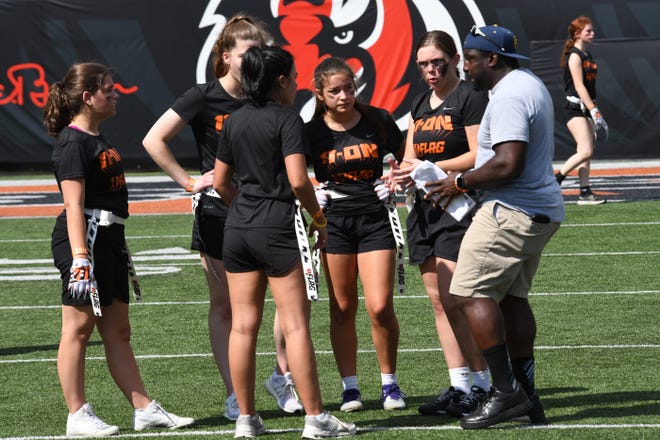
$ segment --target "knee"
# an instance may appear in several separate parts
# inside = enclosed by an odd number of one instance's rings
[[[385,303],[369,309],[369,315],[372,322],[374,324],[386,327],[389,327],[393,322],[397,323],[397,317],[393,305],[390,303]]]
[[[357,302],[333,302],[330,307],[330,316],[333,323],[338,324],[354,323],[357,312]]]

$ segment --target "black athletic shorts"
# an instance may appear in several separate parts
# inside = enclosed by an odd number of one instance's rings
[[[343,216],[328,214],[328,237],[325,252],[332,254],[356,254],[379,250],[394,250],[396,246],[387,211],[384,207],[376,213]]]
[[[224,258],[223,262],[226,272],[237,273],[261,270],[268,276],[276,276],[284,274],[300,263],[300,254],[294,229],[288,230],[261,228],[241,229],[229,227],[225,232],[223,251]]]
[[[579,104],[570,103],[568,100],[564,106],[564,114],[566,123],[572,119],[572,118],[577,117],[591,118],[589,112],[583,112]]]
[[[106,227],[99,226],[93,252],[93,272],[97,281],[101,306],[110,306],[115,298],[125,303],[129,302],[128,272],[127,259],[123,252],[123,245],[125,241],[124,225],[114,224]],[[55,265],[61,273],[62,285],[62,304],[74,306],[91,305],[90,299],[75,299],[68,293],[68,286],[72,261],[71,249],[67,231],[65,215],[61,215],[57,218],[52,235],[51,248]]]
[[[192,234],[191,249],[204,253],[215,259],[222,260],[223,256],[222,250],[223,244],[224,227],[228,211],[228,208],[221,199],[203,194],[202,194],[194,214],[195,220],[193,227]]]
[[[471,222],[474,210],[466,215],[459,223],[449,214],[440,208],[434,208],[430,201],[422,199],[418,191],[414,205],[407,218],[407,238],[409,253],[409,264],[414,265],[421,265],[428,257],[433,256],[452,261],[457,261],[459,249],[464,235]]]

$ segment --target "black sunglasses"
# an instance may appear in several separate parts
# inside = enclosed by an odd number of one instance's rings
[[[481,37],[493,44],[499,49],[504,52],[507,52],[505,48],[500,46],[499,45],[499,44],[489,37],[484,33],[483,33],[477,25],[473,25],[473,26],[470,31],[471,35],[476,37],[477,36]]]

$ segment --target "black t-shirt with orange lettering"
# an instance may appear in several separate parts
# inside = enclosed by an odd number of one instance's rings
[[[219,135],[226,120],[233,112],[245,105],[245,101],[237,99],[228,94],[216,78],[208,83],[194,86],[186,91],[171,107],[177,114],[191,126],[196,142],[200,164],[200,174],[214,169]]]
[[[59,187],[62,180],[81,178],[85,178],[85,194],[84,207],[91,209],[101,209],[110,211],[123,218],[128,218],[128,193],[121,158],[118,152],[102,135],[94,136],[70,127],[65,127],[59,134],[57,144],[52,155],[51,164]]]
[[[592,57],[590,53],[586,51],[582,51],[575,47],[573,47],[567,52],[569,57],[573,53],[577,54],[581,60],[583,83],[592,100],[596,100],[596,82],[598,66]],[[567,96],[579,97],[578,96],[570,69],[567,62],[564,69],[565,92]]]
[[[469,151],[465,127],[479,124],[483,116],[488,100],[486,93],[477,91],[468,83],[462,80],[456,90],[448,96],[444,102],[433,110],[430,106],[431,89],[416,97],[413,103],[411,114],[414,123],[413,146],[418,159],[434,162],[454,158]]]
[[[365,113],[354,127],[346,131],[334,131],[325,124],[321,117],[306,123],[306,130],[310,145],[309,155],[314,167],[316,179],[320,182],[327,182],[329,188],[348,196],[340,198],[335,198],[329,201],[326,211],[328,215],[352,215],[373,213],[383,208],[374,190],[374,182],[382,176],[384,155],[397,153],[403,145],[403,135],[391,116],[384,110],[365,105]]]

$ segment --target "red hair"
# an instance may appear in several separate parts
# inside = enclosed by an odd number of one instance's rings
[[[576,34],[581,32],[587,25],[592,24],[592,22],[589,17],[583,16],[579,16],[570,23],[568,27],[568,33],[569,37],[566,41],[564,47],[560,61],[560,65],[562,68],[565,66],[566,58],[569,50],[574,46],[576,38]]]

